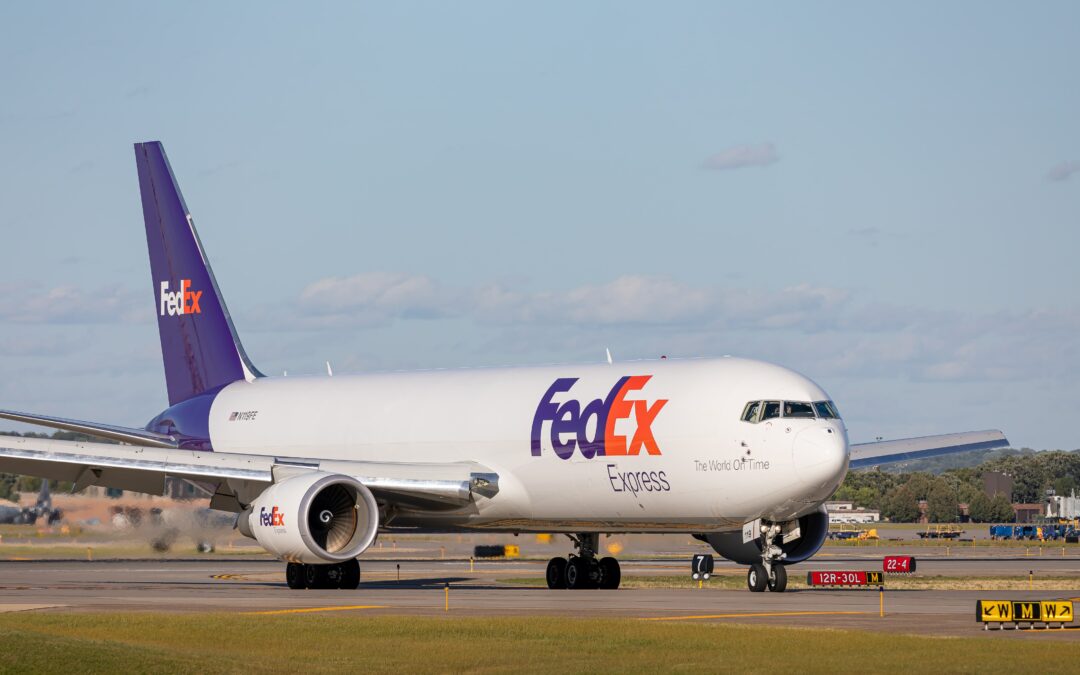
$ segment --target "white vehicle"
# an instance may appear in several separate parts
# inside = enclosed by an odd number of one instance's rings
[[[748,566],[749,589],[784,591],[787,565],[807,559],[819,549],[829,529],[824,505],[851,467],[1008,444],[1001,432],[989,431],[849,446],[845,427],[828,394],[808,378],[774,364],[735,358],[298,378],[263,377],[244,352],[160,142],[135,145],[169,406],[142,430],[0,410],[0,417],[80,432],[125,443],[118,445],[11,437],[0,450],[0,470],[75,482],[76,489],[96,485],[161,494],[166,476],[197,482],[212,492],[211,508],[238,513],[237,528],[285,562],[289,587],[357,588],[360,572],[357,560],[382,531],[561,532],[571,537],[577,552],[549,561],[547,578],[550,588],[618,588],[621,568],[614,558],[597,559],[599,534],[619,532],[690,533],[709,543],[722,556]]]

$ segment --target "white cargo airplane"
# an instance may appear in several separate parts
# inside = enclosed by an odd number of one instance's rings
[[[747,566],[750,591],[784,591],[787,565],[808,559],[820,548],[829,527],[824,505],[852,467],[1008,444],[1000,431],[986,431],[851,446],[836,407],[817,384],[795,372],[770,363],[734,358],[300,378],[264,378],[245,354],[160,142],[135,145],[169,406],[142,430],[0,410],[2,418],[86,433],[125,445],[22,438],[3,439],[0,470],[74,482],[77,491],[93,484],[161,495],[166,476],[197,482],[212,492],[211,508],[238,513],[237,528],[287,564],[286,577],[290,588],[357,588],[360,572],[357,559],[383,531],[561,532],[573,541],[576,553],[549,561],[546,580],[551,588],[618,588],[621,568],[613,557],[597,558],[601,532],[689,533],[709,543],[720,555]]]

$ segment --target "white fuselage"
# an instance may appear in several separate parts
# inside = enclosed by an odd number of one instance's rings
[[[316,459],[394,462],[477,462],[499,475],[499,494],[454,511],[402,513],[390,524],[434,529],[463,527],[518,531],[727,531],[757,517],[783,522],[815,509],[840,485],[848,467],[847,433],[840,419],[780,418],[751,423],[740,420],[747,401],[765,400],[810,402],[828,400],[827,394],[808,378],[773,364],[734,358],[709,360],[674,360],[502,369],[456,370],[310,378],[264,378],[227,385],[215,399],[210,416],[211,440],[215,451]]]

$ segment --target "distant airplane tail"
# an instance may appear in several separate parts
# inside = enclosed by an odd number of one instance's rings
[[[48,479],[43,479],[41,489],[37,498],[36,505],[39,509],[52,509],[52,504]]]
[[[27,517],[32,523],[37,521],[40,518],[44,518],[49,526],[59,521],[63,516],[62,510],[53,508],[48,479],[43,479],[41,488],[34,509],[26,509]]]
[[[161,346],[170,406],[238,380],[250,380],[261,376],[248,359],[241,344],[186,205],[160,142],[135,143],[135,149]]]

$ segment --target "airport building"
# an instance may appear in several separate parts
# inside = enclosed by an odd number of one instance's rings
[[[880,521],[880,511],[875,509],[856,508],[852,502],[848,501],[833,501],[825,503],[829,516],[830,524],[851,523],[874,523]]]
[[[1014,503],[1013,507],[1016,517],[1014,522],[1021,523],[1029,523],[1035,521],[1044,514],[1044,505],[1040,503],[1027,504],[1021,503]]]
[[[1001,493],[1007,497],[1011,496],[1014,485],[1014,478],[1008,474],[997,472],[984,472],[982,477],[984,484],[984,493],[991,499]]]
[[[1080,518],[1080,498],[1077,497],[1074,489],[1070,496],[1065,496],[1055,495],[1048,498],[1047,509],[1046,515],[1051,518],[1072,519]]]

